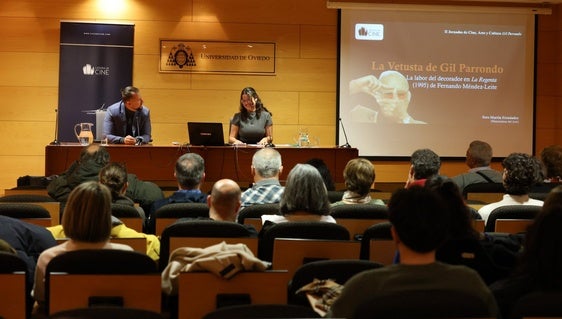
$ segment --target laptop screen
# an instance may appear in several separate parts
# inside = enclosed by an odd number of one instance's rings
[[[222,123],[198,122],[187,122],[189,141],[190,145],[215,146],[221,146],[225,145],[224,140],[223,128]]]

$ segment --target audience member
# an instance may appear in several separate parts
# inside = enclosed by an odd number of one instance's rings
[[[379,199],[372,199],[370,195],[370,191],[374,184],[376,175],[374,166],[370,161],[362,158],[357,158],[348,161],[344,170],[343,175],[345,181],[345,185],[347,189],[342,196],[342,200],[331,204],[332,207],[347,204],[364,204],[385,205],[383,201]]]
[[[427,180],[425,187],[437,193],[445,203],[449,217],[449,236],[445,243],[436,250],[436,259],[444,263],[465,265],[478,272],[486,284],[490,284],[509,275],[515,265],[518,253],[521,247],[520,242],[506,236],[494,236],[477,232],[472,225],[475,217],[471,212],[470,208],[466,205],[458,187],[452,180],[439,176],[435,176]]]
[[[318,158],[314,158],[307,161],[306,164],[312,165],[314,167],[318,170],[323,180],[327,190],[330,191],[334,191],[336,190],[334,182],[332,178],[332,175],[328,167],[324,161],[322,159]]]
[[[236,222],[236,216],[241,204],[241,190],[238,184],[232,180],[228,179],[221,179],[214,184],[210,195],[207,196],[207,203],[209,207],[209,217],[214,220],[223,221]]]
[[[28,300],[28,311],[31,311],[31,307],[33,303],[31,296],[32,286],[35,276],[35,271],[38,258],[43,251],[57,245],[57,243],[51,234],[43,227],[39,226],[9,217],[0,215],[0,239],[6,243],[4,247],[0,250],[5,251],[12,251],[26,263],[27,269],[27,283],[26,288]]]
[[[165,205],[173,203],[206,203],[207,197],[200,189],[205,177],[205,163],[203,158],[199,155],[195,153],[186,153],[179,157],[175,165],[174,175],[177,181],[178,187],[178,191],[175,191],[171,196],[154,202],[148,214],[148,228],[150,232],[154,232],[155,222],[155,212],[160,208]]]
[[[458,186],[462,192],[466,186],[479,183],[502,183],[502,173],[491,168],[490,165],[493,155],[492,147],[487,142],[476,140],[470,143],[466,153],[466,164],[469,168],[469,172],[452,177],[452,179]]]
[[[110,189],[112,197],[112,203],[134,207],[136,208],[140,215],[145,221],[146,217],[144,211],[141,207],[135,207],[134,202],[129,198],[125,195],[128,187],[127,174],[126,168],[123,164],[117,163],[109,163],[100,170],[99,177],[99,181]]]
[[[55,178],[47,187],[48,194],[57,201],[66,202],[71,191],[78,185],[87,181],[99,181],[99,171],[110,162],[110,155],[106,148],[97,144],[92,144],[82,149],[79,160],[75,161],[65,172]],[[154,183],[140,180],[133,174],[128,174],[127,177],[128,186],[125,195],[141,206],[146,211],[154,201],[163,198],[163,194],[160,188]]]
[[[42,252],[38,259],[36,268],[33,295],[40,305],[44,302],[45,298],[44,284],[46,268],[47,264],[56,256],[69,251],[73,251],[83,249],[113,249],[132,250],[132,248],[126,245],[112,243],[109,241],[112,227],[111,208],[111,194],[109,189],[105,186],[97,182],[91,181],[78,185],[70,194],[62,218],[62,225],[69,240],[59,245],[50,248]]]
[[[108,107],[104,120],[103,131],[104,138],[107,138],[109,143],[133,145],[138,145],[152,142],[150,113],[149,109],[143,105],[143,101],[139,89],[133,86],[127,86],[121,90],[122,99]]]
[[[539,291],[562,292],[562,258],[562,237],[558,234],[562,226],[562,186],[558,186],[552,190],[545,200],[542,210],[535,218],[534,222],[528,229],[525,245],[522,256],[518,265],[512,276],[502,281],[497,282],[491,286],[499,307],[502,317],[507,319],[512,318],[512,310],[517,301],[526,294]]]
[[[291,221],[319,221],[336,223],[335,219],[329,215],[330,210],[330,206],[325,185],[321,176],[317,169],[308,164],[297,164],[289,173],[286,181],[285,190],[281,198],[280,205],[280,211],[281,215],[262,215],[262,223],[270,222],[277,223]]]
[[[544,183],[553,183],[557,184],[562,182],[562,146],[558,145],[551,145],[543,149],[540,154],[542,163],[545,169],[544,174]]]
[[[263,148],[256,152],[252,159],[251,171],[254,181],[252,187],[244,191],[241,198],[242,202],[241,207],[242,208],[257,204],[279,203],[284,189],[279,182],[279,176],[283,169],[281,156],[279,152],[272,148]]]
[[[405,189],[415,185],[420,186],[424,186],[427,179],[431,177],[439,174],[441,164],[439,156],[436,153],[429,149],[417,149],[411,156],[411,165],[409,171],[408,178],[405,185]]]
[[[483,206],[478,211],[482,218],[486,221],[493,210],[498,207],[510,205],[528,205],[543,206],[543,201],[529,198],[529,193],[532,187],[541,181],[542,176],[540,162],[535,158],[527,154],[519,153],[512,153],[503,160],[502,164],[504,168],[503,179],[503,183],[506,193],[501,201],[496,202]]]
[[[448,265],[435,260],[436,249],[447,239],[448,229],[448,217],[444,204],[438,195],[429,190],[418,187],[412,187],[408,189],[402,189],[393,194],[389,202],[389,219],[392,224],[391,233],[401,257],[400,264],[395,264],[380,268],[359,273],[347,281],[340,296],[334,303],[327,317],[342,318],[352,318],[358,306],[372,297],[399,293],[406,290],[422,291],[441,290],[456,292],[462,292],[480,298],[488,305],[490,317],[495,317],[497,312],[495,301],[490,291],[476,272],[464,266]]]

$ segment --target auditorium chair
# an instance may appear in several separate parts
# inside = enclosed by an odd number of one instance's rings
[[[208,313],[202,319],[214,319],[237,318],[321,318],[321,316],[314,311],[310,306],[302,306],[282,304],[255,304],[251,305],[246,305],[232,306],[219,308]]]
[[[339,205],[331,208],[330,214],[337,222],[339,224],[347,228],[351,235],[351,238],[360,240],[360,238],[365,230],[369,227],[375,224],[388,221],[388,207],[383,205],[359,204],[347,204],[343,205]]]
[[[33,204],[38,205],[44,208],[49,212],[52,223],[48,226],[52,226],[60,224],[60,217],[62,213],[62,208],[61,203],[55,200],[48,196],[31,194],[17,194],[13,195],[8,195],[0,197],[0,203],[20,203]]]
[[[343,240],[349,241],[349,231],[344,227],[335,223],[319,222],[285,222],[272,225],[260,233],[260,236],[258,248],[258,256],[261,260],[272,261],[273,257],[274,244],[275,238],[289,238],[312,239]]]
[[[50,213],[44,208],[38,205],[29,203],[19,203],[5,202],[0,204],[0,215],[1,215],[17,219],[37,225],[45,227],[49,227],[52,226],[52,221]]]
[[[350,259],[336,259],[332,260],[328,260],[314,261],[301,265],[294,273],[288,285],[287,292],[288,304],[306,306],[310,307],[308,300],[304,294],[296,294],[297,290],[310,283],[315,279],[323,280],[326,279],[331,279],[341,285],[345,284],[349,278],[360,272],[372,269],[383,267],[382,264],[364,260]]]
[[[8,319],[11,318],[27,318],[31,309],[32,300],[28,298],[27,265],[22,259],[15,255],[7,252],[0,252],[0,317]]]
[[[173,223],[180,218],[190,218],[209,217],[209,206],[205,203],[172,203],[163,206],[156,211],[154,216],[155,220],[155,235],[160,236],[163,230],[169,225]]]
[[[224,241],[230,244],[237,243],[245,243],[253,253],[257,254],[258,239],[254,236],[252,239],[252,234],[247,228],[240,224],[232,222],[209,220],[181,220],[166,227],[162,233],[160,244],[160,269],[162,272],[168,263],[170,255],[172,251],[180,247],[191,247],[204,248]]]
[[[524,205],[508,205],[495,208],[490,214],[486,222],[485,228],[485,232],[500,232],[497,228],[497,224],[500,220],[513,219],[524,219],[528,220],[532,222],[537,214],[542,210],[542,206]]]
[[[347,259],[359,259],[360,243],[356,241],[343,240],[308,239],[288,238],[275,238],[274,243],[272,263],[272,268],[278,270],[287,270],[291,276],[302,265],[312,261],[324,260]]]
[[[157,312],[161,311],[161,277],[155,262],[147,255],[132,251],[108,249],[95,249],[71,251],[54,257],[47,265],[45,277],[45,297],[47,314],[75,308],[86,308],[92,306],[113,306],[142,309]]]
[[[127,205],[119,204],[111,204],[111,211],[112,215],[122,221],[127,227],[137,231],[138,232],[143,232],[144,221],[142,217],[135,207]]]
[[[259,232],[261,229],[262,224],[261,219],[261,215],[270,215],[279,214],[279,203],[271,203],[269,204],[257,204],[245,207],[239,211],[237,219],[237,223],[251,225]]]
[[[97,307],[82,308],[66,310],[55,313],[48,317],[51,319],[107,319],[111,318],[126,319],[163,319],[167,318],[158,312],[140,309],[120,307],[100,306],[95,306]]]
[[[390,222],[385,222],[376,224],[368,228],[363,234],[361,241],[360,259],[378,262],[384,265],[392,264],[396,253],[396,246],[393,240],[390,230],[392,226]]]
[[[527,294],[518,300],[513,308],[511,318],[517,319],[522,318],[562,318],[562,292],[558,291],[554,291],[542,292],[538,291]]]
[[[287,304],[287,298],[286,288],[290,277],[286,271],[267,271],[263,272],[239,272],[233,277],[227,280],[209,272],[185,272],[180,274],[179,279],[178,304],[178,319],[197,319],[201,318],[206,314],[218,308],[237,305],[250,304]]]

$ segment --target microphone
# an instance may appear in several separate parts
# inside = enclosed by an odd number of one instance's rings
[[[52,145],[60,145],[60,143],[58,140],[58,119],[59,121],[58,109],[56,109],[54,110],[56,115],[55,121],[55,125],[54,140],[49,144]]]
[[[343,122],[341,118],[338,118],[342,128],[344,135],[346,143],[338,147],[343,148],[351,148],[351,146],[348,142],[348,140]]]

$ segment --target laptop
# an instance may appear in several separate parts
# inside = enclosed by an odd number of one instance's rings
[[[225,146],[224,139],[223,128],[222,123],[200,122],[187,122],[189,141],[191,145],[212,146]]]

